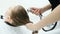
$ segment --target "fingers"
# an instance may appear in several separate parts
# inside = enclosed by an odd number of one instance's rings
[[[38,8],[35,13],[37,15],[41,14],[40,13],[40,10]]]
[[[35,10],[38,8],[33,7],[29,9]]]
[[[41,10],[37,8],[31,8],[31,12],[37,15],[39,15]]]

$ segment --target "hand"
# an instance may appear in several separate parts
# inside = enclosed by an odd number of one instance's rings
[[[35,15],[40,15],[42,13],[42,9],[40,8],[32,8],[34,7],[30,8],[32,13],[37,14]]]

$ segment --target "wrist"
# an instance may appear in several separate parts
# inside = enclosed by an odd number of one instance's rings
[[[41,10],[41,14],[45,11],[44,8],[39,9]]]
[[[36,26],[36,25],[31,23],[27,23],[26,25],[27,29],[34,31],[36,31],[41,30],[39,28],[41,27]]]
[[[41,15],[44,11],[44,9],[43,8],[39,8],[39,14]]]
[[[34,25],[35,24],[29,23],[27,23],[26,26],[29,30],[36,31],[36,29]]]

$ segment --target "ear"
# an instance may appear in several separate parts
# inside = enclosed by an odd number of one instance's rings
[[[8,15],[5,19],[5,21],[10,22],[12,21],[11,17],[9,16]]]

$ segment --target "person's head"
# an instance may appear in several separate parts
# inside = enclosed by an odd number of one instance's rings
[[[5,14],[6,14],[5,17],[6,15],[5,22],[11,26],[19,26],[24,25],[28,23],[31,23],[29,19],[29,17],[26,11],[22,6],[18,5],[13,7],[12,8],[11,6]]]

